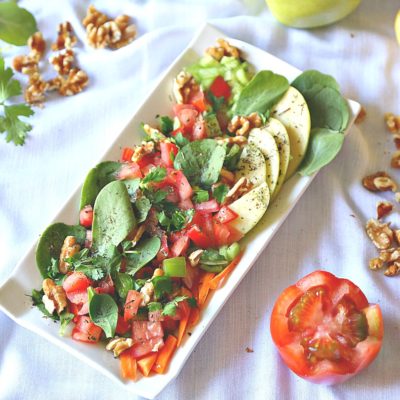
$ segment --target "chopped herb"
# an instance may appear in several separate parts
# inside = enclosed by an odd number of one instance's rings
[[[182,147],[189,143],[189,140],[183,136],[184,135],[180,132],[179,132],[175,135],[174,140],[176,145],[181,148]]]
[[[229,187],[228,186],[224,184],[220,184],[213,189],[213,196],[217,202],[221,204],[224,200],[226,196],[229,191]]]
[[[194,192],[195,193],[193,199],[195,203],[201,203],[209,200],[209,195],[208,191],[204,190],[200,188],[196,188],[195,187]]]
[[[153,283],[154,289],[154,295],[156,300],[160,299],[165,295],[171,294],[173,289],[172,285],[172,281],[170,277],[166,276],[158,276],[160,277],[156,277],[152,278],[151,282]]]
[[[188,296],[177,296],[171,301],[164,305],[162,315],[167,316],[175,316],[176,314],[176,312],[180,302],[184,301],[188,299]]]
[[[207,97],[211,103],[212,107],[212,108],[215,112],[221,109],[223,106],[225,102],[225,98],[223,96],[219,97],[217,97],[210,91],[207,92]]]
[[[194,209],[182,210],[178,208],[174,208],[172,212],[170,212],[163,210],[157,213],[158,220],[161,226],[168,232],[173,231],[179,231],[183,229],[188,223],[190,223],[194,215]]]
[[[231,171],[235,171],[237,169],[237,165],[239,161],[242,151],[242,150],[239,145],[235,144],[228,150],[227,151],[224,162],[224,167],[229,170]]]
[[[150,312],[158,311],[163,309],[162,304],[159,302],[151,302],[147,304],[148,310]]]
[[[33,289],[31,295],[33,305],[37,307],[44,315],[45,316],[54,320],[59,320],[59,316],[54,314],[50,314],[45,307],[44,302],[43,304],[42,298],[44,294],[43,290],[37,290]]]
[[[66,328],[73,319],[75,315],[66,311],[63,311],[60,315],[60,325],[59,334],[60,336],[64,336]]]
[[[166,116],[161,116],[160,119],[160,128],[161,132],[165,135],[169,135],[173,130],[173,121],[170,117]]]
[[[148,186],[146,185],[152,182],[161,182],[166,177],[167,173],[166,169],[163,167],[157,167],[153,169],[142,179],[141,184],[141,186],[146,187]]]

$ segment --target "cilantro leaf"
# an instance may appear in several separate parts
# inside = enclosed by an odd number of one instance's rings
[[[179,132],[175,135],[174,140],[176,145],[181,148],[182,147],[189,143],[189,140],[183,136],[184,135],[180,132]]]
[[[43,304],[42,298],[44,294],[43,290],[37,290],[33,289],[31,295],[33,305],[37,307],[44,315],[46,317],[50,318],[54,320],[59,320],[59,316],[56,314],[50,314],[45,307],[44,302]]]
[[[160,224],[165,230],[170,231],[179,231],[183,229],[188,223],[190,223],[194,215],[194,209],[182,210],[178,208],[174,208],[171,212],[167,213],[165,209],[157,213],[158,220]]]
[[[207,97],[210,101],[212,106],[213,111],[217,111],[224,105],[225,101],[225,97],[222,96],[220,97],[215,96],[211,91],[208,91],[207,93]]]
[[[166,116],[161,116],[160,119],[160,128],[161,132],[165,135],[169,135],[173,130],[173,121],[170,117]]]
[[[213,196],[217,202],[221,204],[224,200],[226,196],[229,191],[229,187],[228,186],[224,184],[221,184],[219,185],[213,189]]]
[[[172,285],[172,281],[170,277],[166,276],[160,276],[152,278],[151,282],[153,283],[154,289],[154,295],[156,300],[160,300],[163,296],[167,294],[171,294],[173,289]]]
[[[20,83],[16,80],[10,79],[14,76],[11,67],[5,68],[5,64],[4,59],[0,56],[0,102],[2,103],[9,98],[15,96],[22,94]]]
[[[163,309],[162,304],[159,302],[151,302],[147,304],[147,305],[149,312],[153,312],[156,311],[161,310]]]
[[[60,315],[60,325],[59,334],[60,336],[64,336],[66,328],[73,319],[74,318],[74,314],[70,313],[69,312],[65,310]]]
[[[177,296],[171,301],[165,304],[164,308],[163,309],[162,315],[167,316],[174,316],[176,315],[177,307],[179,306],[179,302],[180,302],[184,301],[188,299],[188,296]]]
[[[199,203],[204,202],[209,200],[209,195],[208,191],[204,190],[200,188],[194,189],[194,191],[195,194],[193,199],[195,203]]]
[[[154,168],[142,179],[141,186],[146,187],[148,186],[146,185],[152,182],[160,182],[166,177],[167,173],[166,168],[162,167],[158,167]]]

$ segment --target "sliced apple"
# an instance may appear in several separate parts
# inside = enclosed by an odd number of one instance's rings
[[[271,109],[271,116],[279,120],[285,127],[289,136],[291,157],[286,174],[286,179],[293,175],[298,168],[305,155],[310,135],[311,121],[309,110],[305,100],[301,93],[293,87],[289,87],[289,89],[278,103]]]
[[[268,186],[265,181],[229,205],[229,208],[233,211],[238,214],[238,217],[229,224],[244,235],[248,232],[257,224],[267,210],[270,198]]]
[[[244,147],[240,158],[238,164],[236,174],[236,181],[242,177],[246,177],[253,185],[253,186],[257,186],[261,184],[266,182],[266,163],[263,155],[259,148],[253,144],[249,144]]]
[[[264,128],[253,128],[249,134],[248,142],[257,146],[262,153],[265,159],[266,167],[266,181],[268,185],[270,193],[274,193],[276,187],[278,182],[280,167],[279,157],[279,153],[277,145],[274,138],[269,131],[263,127]]]
[[[274,139],[276,143],[279,153],[279,175],[275,189],[271,196],[271,200],[276,197],[280,190],[283,183],[284,183],[290,159],[290,140],[288,134],[284,125],[278,120],[274,118],[270,118],[264,127],[266,129],[270,132]]]

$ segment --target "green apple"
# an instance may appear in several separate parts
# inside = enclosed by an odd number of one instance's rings
[[[339,20],[345,17],[357,8],[362,0],[265,0],[275,18],[282,23],[286,25],[298,28],[309,28],[321,26],[329,24]]]

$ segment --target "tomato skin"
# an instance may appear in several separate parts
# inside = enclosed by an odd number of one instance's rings
[[[199,113],[196,108],[192,105],[188,104],[175,104],[173,107],[173,111],[176,116],[177,116],[179,120],[182,125],[182,128],[185,133],[191,133],[191,132],[196,121],[196,119]]]
[[[193,226],[189,228],[188,233],[189,238],[199,247],[205,249],[213,246],[212,240],[206,235],[204,231],[201,230],[199,226],[195,225],[193,225]]]
[[[196,121],[193,127],[192,136],[192,140],[199,140],[203,139],[207,137],[206,125],[204,120],[202,119],[200,119]]]
[[[93,209],[91,205],[85,205],[80,212],[79,217],[80,221],[80,225],[81,225],[84,227],[89,228],[92,226],[93,218]]]
[[[83,272],[74,272],[68,276],[64,281],[62,285],[66,293],[67,293],[85,290],[91,285],[91,282],[86,276]]]
[[[143,177],[142,173],[138,164],[134,162],[130,162],[132,163],[127,163],[122,165],[117,175],[118,179],[121,180],[139,178]]]
[[[77,320],[76,326],[72,329],[72,338],[75,340],[84,342],[89,343],[94,343],[98,342],[100,338],[102,333],[102,329],[93,323],[89,317],[85,316],[79,316]]]
[[[207,201],[195,204],[195,210],[200,213],[206,213],[206,214],[219,211],[220,207],[216,200],[214,199],[212,199]]]
[[[370,305],[360,288],[347,279],[338,278],[326,271],[316,271],[301,279],[294,285],[290,286],[281,293],[275,304],[271,315],[270,326],[272,338],[283,360],[292,371],[301,377],[314,383],[321,383],[330,385],[340,383],[345,381],[367,367],[377,356],[381,347],[383,336],[383,321],[381,311],[378,305]],[[336,361],[323,360],[311,365],[305,356],[304,349],[300,343],[301,337],[299,333],[289,329],[288,316],[294,304],[309,290],[321,286],[327,288],[332,304],[336,304],[343,299],[349,299],[357,308],[358,312],[363,312],[368,322],[368,336],[359,342],[352,348],[344,345],[351,354],[350,361],[343,359]]]
[[[160,142],[161,155],[161,159],[163,163],[166,167],[173,167],[173,158],[171,158],[171,154],[173,154],[173,156],[176,156],[178,152],[178,148],[174,143],[164,142]]]
[[[188,248],[190,243],[190,239],[188,235],[183,235],[183,236],[176,240],[171,247],[171,254],[173,257],[177,257],[185,254]]]
[[[217,76],[211,85],[210,88],[211,93],[216,97],[224,97],[226,101],[227,100],[228,100],[231,95],[231,89],[229,85],[224,79],[222,76]]]
[[[215,216],[214,215],[215,220],[216,220],[221,223],[228,223],[234,220],[238,217],[238,214],[232,210],[227,206],[223,206]]]
[[[191,93],[189,99],[189,103],[195,107],[200,113],[206,111],[207,109],[207,102],[203,92],[199,89],[197,92]]]
[[[123,317],[119,315],[118,317],[116,329],[115,333],[119,335],[123,335],[125,334],[129,331],[131,330],[131,325],[127,322],[125,321],[124,317]]]
[[[138,291],[134,290],[129,290],[126,299],[124,309],[124,318],[125,322],[130,322],[136,315],[141,302],[142,302],[143,297]]]
[[[223,224],[214,219],[214,233],[216,242],[218,247],[231,244],[240,240],[243,236],[243,234],[227,224]]]

